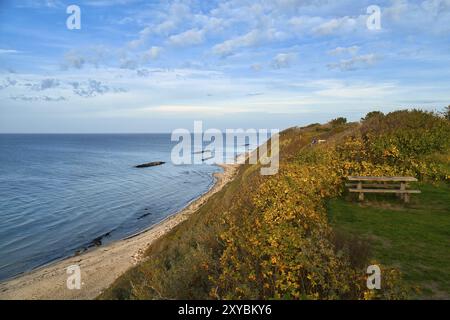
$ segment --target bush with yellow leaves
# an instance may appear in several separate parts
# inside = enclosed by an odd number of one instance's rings
[[[448,173],[440,171],[433,158],[427,157],[436,152],[443,153],[448,152],[449,124],[433,114],[420,111],[402,111],[386,115],[370,117],[357,127],[349,126],[347,132],[324,145],[316,146],[306,144],[304,136],[311,136],[311,130],[301,131],[291,129],[282,134],[282,160],[279,172],[276,176],[255,179],[256,190],[244,201],[237,202],[233,209],[224,214],[226,228],[220,237],[225,245],[219,263],[219,274],[210,277],[214,289],[210,291],[213,298],[264,299],[334,299],[405,298],[405,292],[399,284],[400,275],[396,269],[387,269],[383,290],[376,293],[368,291],[365,284],[366,275],[361,262],[357,265],[351,263],[350,252],[337,249],[333,239],[333,232],[329,226],[324,205],[325,198],[339,196],[343,191],[343,181],[347,175],[368,175],[381,176],[412,175],[420,178],[445,179]],[[323,131],[332,138],[334,131]],[[371,127],[376,119],[378,127]]]
[[[326,199],[339,196],[344,192],[344,180],[347,175],[371,175],[380,176],[411,175],[422,179],[450,181],[449,160],[450,125],[448,120],[431,113],[415,110],[394,112],[386,115],[378,112],[366,116],[361,123],[317,124],[302,128],[293,128],[283,131],[280,138],[280,170],[275,176],[260,176],[258,165],[243,165],[237,176],[222,192],[215,195],[195,214],[149,248],[148,259],[121,277],[114,286],[103,294],[103,298],[156,299],[200,299],[204,298],[223,299],[392,299],[404,298],[406,293],[400,283],[401,276],[397,270],[383,267],[383,284],[381,292],[368,291],[366,285],[366,269],[371,263],[367,244],[339,233],[330,227],[325,206]],[[327,140],[322,144],[311,144],[312,139]]]

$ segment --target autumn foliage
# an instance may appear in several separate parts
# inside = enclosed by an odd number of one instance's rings
[[[450,125],[447,119],[432,113],[415,110],[394,112],[386,115],[379,112],[370,115],[358,123],[314,125],[303,128],[292,128],[283,132],[280,138],[280,171],[275,176],[260,176],[257,165],[244,165],[233,183],[224,191],[211,199],[204,208],[168,236],[149,249],[148,260],[122,277],[104,294],[103,298],[169,298],[256,299],[343,299],[404,298],[406,293],[400,287],[401,274],[396,270],[383,267],[384,281],[383,290],[375,293],[366,289],[366,268],[371,262],[365,244],[333,231],[329,224],[325,203],[327,198],[342,196],[344,179],[349,175],[411,175],[423,180],[450,180],[449,157]],[[313,138],[327,140],[322,144],[310,144]]]
[[[376,114],[358,125],[349,126],[347,131],[337,136],[323,127],[317,127],[322,137],[328,137],[327,144],[315,146],[302,143],[302,135],[308,137],[312,134],[301,129],[290,129],[283,134],[284,148],[293,152],[284,155],[279,174],[259,181],[257,189],[245,204],[224,214],[227,229],[220,235],[226,245],[220,260],[221,273],[212,279],[216,286],[210,293],[215,298],[353,299],[373,297],[371,293],[365,290],[364,274],[361,265],[353,265],[349,256],[352,252],[336,249],[324,206],[324,199],[341,195],[343,191],[343,179],[349,175],[411,175],[423,179],[441,180],[449,178],[448,167],[441,166],[434,156],[438,154],[448,154],[450,133],[448,122],[433,114],[415,110],[395,112],[387,115]],[[380,293],[386,297],[399,297],[397,292],[386,290]],[[337,127],[334,120],[330,127]],[[390,275],[395,275],[395,271],[389,270]]]

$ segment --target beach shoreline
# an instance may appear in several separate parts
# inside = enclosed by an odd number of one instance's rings
[[[214,194],[219,191],[229,182],[233,179],[239,166],[238,164],[220,164],[224,171],[214,174],[216,181],[209,191],[191,202],[183,209],[151,227],[124,239],[113,242],[65,259],[54,262],[0,283],[0,300],[17,299],[38,300],[93,299],[110,286],[116,279],[130,268],[140,262],[147,247],[160,237],[166,234],[196,211]],[[81,272],[81,289],[68,290],[66,283],[68,275],[67,268],[72,265],[79,265]]]

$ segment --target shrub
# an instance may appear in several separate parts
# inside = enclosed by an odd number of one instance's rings
[[[365,117],[360,120],[363,121],[367,121],[371,119],[376,118],[380,119],[385,115],[382,112],[378,111],[373,111],[371,112],[367,113]]]
[[[329,224],[325,207],[326,199],[342,195],[344,178],[348,175],[413,175],[423,179],[450,179],[448,162],[450,134],[450,123],[435,114],[416,110],[408,111],[402,110],[383,115],[374,112],[360,124],[346,124],[343,117],[331,121],[332,126],[298,128],[285,129],[280,138],[280,168],[277,176],[259,176],[258,165],[246,165],[241,168],[237,177],[223,192],[214,196],[196,213],[172,232],[150,247],[146,261],[122,277],[102,296],[107,298],[122,297],[135,298],[236,299],[393,299],[406,297],[398,282],[401,276],[396,269],[386,269],[383,290],[375,294],[367,291],[364,266],[371,265],[367,248],[356,240],[334,233]],[[319,136],[328,141],[324,144],[311,146],[310,140]]]
[[[329,122],[332,127],[335,127],[345,125],[347,123],[347,119],[343,117],[339,117],[335,119],[334,119]]]
[[[443,115],[445,119],[450,121],[450,105],[446,107],[443,112]]]

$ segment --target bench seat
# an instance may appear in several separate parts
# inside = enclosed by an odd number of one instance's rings
[[[419,190],[409,190],[389,189],[364,189],[350,188],[349,190],[350,192],[369,193],[388,193],[407,194],[419,194],[422,192]]]
[[[401,184],[399,183],[365,183],[361,185],[364,188],[395,188],[399,189],[401,188]],[[345,187],[352,188],[356,188],[358,187],[358,183],[347,183],[346,182]],[[409,186],[406,182],[405,186],[407,187]]]
[[[416,178],[412,177],[385,177],[365,176],[350,176],[346,178],[350,181],[370,181],[374,182],[376,181],[383,182],[387,181],[394,182],[415,182],[419,181]]]

